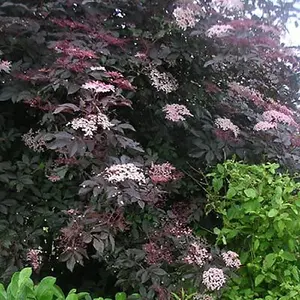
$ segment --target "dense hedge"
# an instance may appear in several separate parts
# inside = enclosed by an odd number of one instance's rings
[[[203,175],[216,164],[234,156],[248,163],[277,162],[282,170],[297,171],[300,165],[298,112],[297,107],[299,84],[299,59],[295,50],[280,43],[286,22],[297,10],[293,2],[220,0],[206,1],[118,1],[62,0],[18,2],[14,0],[0,4],[0,78],[0,179],[2,186],[0,193],[0,268],[3,280],[7,281],[13,272],[30,263],[38,277],[53,274],[65,291],[75,287],[93,292],[112,295],[121,288],[128,293],[138,291],[144,299],[169,299],[171,292],[180,293],[182,288],[210,297],[220,297],[226,285],[239,267],[239,251],[216,247],[213,229],[223,225],[217,209],[206,213],[208,179]],[[228,268],[228,256],[236,262]]]

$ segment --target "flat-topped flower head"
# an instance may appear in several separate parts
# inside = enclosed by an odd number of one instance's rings
[[[273,122],[262,121],[258,122],[254,127],[253,130],[256,131],[266,131],[272,129],[276,129],[277,127],[277,123]]]
[[[210,268],[206,271],[203,272],[203,279],[202,281],[208,290],[212,291],[219,290],[222,288],[226,281],[226,278],[224,273],[222,269],[211,267],[213,268]]]
[[[187,255],[183,258],[183,261],[188,264],[195,265],[202,267],[207,261],[211,257],[207,249],[202,246],[202,245],[195,242],[189,246],[189,247]]]
[[[185,30],[190,27],[191,28],[195,27],[195,26],[197,22],[196,15],[197,17],[197,12],[193,10],[188,7],[184,8],[185,7],[178,7],[174,9],[173,14],[174,17],[177,25],[183,30]]]
[[[232,268],[236,268],[236,269],[240,268],[241,264],[239,257],[239,255],[235,252],[231,251],[227,251],[227,252],[222,253],[222,257],[224,261],[226,266]]]
[[[108,117],[104,114],[100,112],[97,115],[91,114],[85,117],[72,119],[74,120],[66,124],[71,126],[74,130],[78,130],[79,129],[83,132],[85,137],[87,137],[92,138],[97,131],[100,125],[104,130],[110,130],[110,126],[111,127],[115,125],[109,121]]]
[[[105,82],[97,81],[91,81],[89,82],[88,82],[83,85],[82,86],[83,89],[92,90],[93,92],[100,93],[114,92],[115,91],[115,87],[113,85],[104,83]]]
[[[138,167],[132,163],[128,163],[126,164],[117,164],[106,168],[104,172],[104,178],[109,182],[113,183],[117,183],[122,182],[126,180],[130,180],[135,181],[139,183],[144,183],[146,180],[145,176],[141,168]]]
[[[186,106],[185,105],[175,104],[167,104],[167,105],[163,107],[163,110],[166,114],[165,118],[168,120],[175,122],[185,121],[186,120],[185,116],[193,116]]]
[[[297,126],[297,124],[292,117],[281,112],[274,110],[267,110],[269,111],[265,111],[262,116],[265,121],[270,122],[281,123],[289,125]]]
[[[230,131],[233,133],[236,138],[239,135],[240,131],[239,127],[233,124],[230,119],[226,118],[217,118],[215,121],[215,125],[219,128],[225,131],[229,130]]]
[[[150,169],[149,171],[149,175],[151,179],[154,183],[164,183],[172,181],[180,178],[181,174],[181,173],[177,171],[175,167],[168,162],[167,163],[159,164],[152,164]]]
[[[244,6],[244,3],[240,0],[212,0],[212,4],[211,2],[212,7],[216,8],[217,9],[223,9],[231,11],[238,10],[243,10]]]
[[[149,75],[152,85],[159,91],[162,91],[166,93],[167,94],[172,92],[178,89],[178,85],[177,81],[170,73],[166,73],[160,72],[156,69],[152,69]]]
[[[235,29],[230,25],[220,25],[216,24],[218,25],[214,25],[206,31],[206,35],[211,38],[214,37],[222,37],[227,36],[230,31]]]

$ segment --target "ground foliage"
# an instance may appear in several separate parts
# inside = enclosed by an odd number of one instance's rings
[[[2,183],[0,211],[3,216],[0,221],[1,243],[0,265],[4,279],[9,277],[14,270],[23,266],[31,248],[30,260],[35,259],[36,272],[55,273],[67,288],[74,285],[88,287],[92,290],[102,286],[112,290],[111,283],[116,283],[129,291],[133,289],[140,292],[143,297],[151,299],[157,295],[162,299],[167,299],[170,291],[178,291],[183,286],[195,286],[201,293],[206,290],[202,283],[202,273],[213,264],[229,272],[220,258],[220,250],[206,244],[197,234],[208,232],[219,223],[214,213],[204,217],[205,195],[202,182],[205,169],[234,155],[247,162],[277,161],[284,169],[298,170],[300,165],[298,113],[296,107],[299,85],[299,60],[294,51],[280,44],[279,37],[289,16],[297,12],[292,2],[275,4],[271,1],[246,2],[243,10],[233,11],[212,8],[210,1],[199,1],[200,12],[194,28],[180,29],[172,13],[178,7],[188,8],[191,3],[167,1],[58,1],[3,2],[0,7],[1,92],[1,128],[0,179]],[[214,257],[203,266],[196,267],[183,261],[184,256],[194,242],[205,246]],[[166,117],[166,104],[177,104],[186,106],[190,114],[179,121]],[[107,167],[134,163],[130,167],[131,177],[115,178],[116,170],[110,171]],[[210,31],[216,23],[231,27],[225,34],[214,34]],[[154,166],[162,163],[169,173],[160,174],[163,178],[152,175]],[[262,16],[256,16],[253,12],[259,6]],[[208,242],[213,242],[213,236],[207,236]],[[12,62],[11,67],[3,62]]]

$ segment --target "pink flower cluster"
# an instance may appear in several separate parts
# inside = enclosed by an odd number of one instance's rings
[[[163,112],[167,113],[166,114],[166,119],[171,121],[176,122],[184,121],[186,120],[185,116],[193,116],[186,106],[185,105],[175,104],[167,104],[167,105],[163,107]]]
[[[252,88],[247,87],[240,84],[236,82],[232,82],[228,84],[231,93],[234,93],[230,95],[232,96],[237,95],[245,98],[253,102],[256,106],[260,107],[264,107],[265,106],[265,102],[263,99],[263,95],[258,91]]]
[[[165,261],[166,262],[170,264],[174,261],[173,260],[172,254],[169,249],[165,246],[161,245],[160,246],[157,244],[153,242],[149,242],[151,243],[144,244],[143,248],[146,253],[146,261],[149,265],[161,263]]]
[[[211,257],[211,256],[206,248],[204,248],[201,244],[194,242],[189,247],[187,254],[183,259],[184,262],[188,264],[200,266],[199,267],[205,266],[204,265]]]
[[[124,182],[122,181],[129,180],[136,181],[139,183],[145,183],[146,179],[144,174],[141,168],[138,167],[132,163],[129,163],[125,164],[117,164],[106,168],[104,172],[104,177],[108,182],[115,183]]]
[[[61,180],[61,177],[57,175],[53,174],[49,175],[46,175],[47,179],[52,182],[55,183],[53,182],[57,182]]]
[[[271,123],[273,122],[277,123],[281,123],[286,124],[292,126],[297,126],[297,124],[293,118],[289,115],[287,115],[281,112],[279,112],[275,110],[267,110],[269,111],[265,111],[262,116],[264,120]]]
[[[222,269],[211,267],[213,268],[210,268],[206,271],[203,272],[203,277],[202,281],[205,286],[206,286],[208,290],[212,291],[219,290],[222,288],[226,281],[226,278],[224,273]]]
[[[37,271],[39,269],[42,262],[42,260],[41,255],[40,255],[42,251],[38,249],[30,249],[27,254],[27,259],[28,261],[31,265],[33,269],[33,270]]]
[[[61,27],[67,27],[71,29],[77,30],[78,29],[86,31],[90,31],[90,27],[84,24],[78,22],[72,21],[65,19],[52,18],[51,21],[55,24]]]
[[[189,228],[179,221],[174,222],[176,223],[170,223],[165,226],[163,230],[165,235],[168,235],[173,236],[177,238],[181,238],[189,236],[191,236],[192,232],[192,229]]]
[[[276,129],[277,127],[277,123],[273,122],[263,121],[258,122],[254,127],[253,130],[256,131],[266,131],[272,129]]]
[[[2,60],[0,58],[0,72],[5,71],[3,72],[10,73],[11,69],[11,63],[10,61]]]
[[[190,27],[191,28],[195,27],[195,26],[197,22],[197,16],[199,13],[199,11],[191,9],[190,7],[178,7],[174,9],[173,14],[174,17],[178,26],[179,27],[183,30],[185,30]]]
[[[78,57],[76,58],[82,59],[93,58],[97,58],[97,56],[94,51],[90,50],[85,50],[74,46],[68,41],[60,41],[55,44],[54,48],[57,52],[62,53],[67,56]]]
[[[223,37],[227,35],[229,34],[227,33],[235,29],[231,26],[229,25],[221,25],[215,24],[217,25],[214,25],[206,31],[206,35],[211,38],[214,37]]]
[[[227,130],[231,131],[234,135],[236,138],[239,135],[240,131],[239,127],[233,124],[230,119],[226,118],[218,118],[215,120],[215,124],[217,127],[218,128],[222,129],[223,131],[227,131]]]
[[[91,90],[96,93],[103,93],[112,92],[116,89],[115,88],[113,85],[104,83],[105,82],[97,81],[90,81],[81,86],[84,90],[85,89]]]
[[[275,110],[280,112],[284,114],[289,116],[293,116],[294,115],[294,111],[293,111],[286,106],[284,105],[278,104],[280,103],[275,102],[275,100],[271,98],[268,98],[269,104],[266,106],[267,110]]]
[[[149,171],[149,175],[151,179],[154,183],[164,183],[176,180],[181,177],[181,173],[177,172],[175,167],[168,162],[167,163],[159,164],[152,164],[152,165]]]
[[[224,261],[226,266],[232,268],[236,268],[236,269],[240,268],[241,264],[239,257],[239,255],[235,252],[231,251],[227,251],[227,252],[222,253],[222,257]]]

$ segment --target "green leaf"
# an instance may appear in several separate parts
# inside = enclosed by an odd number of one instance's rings
[[[153,269],[152,272],[153,273],[159,276],[167,275],[167,272],[164,270],[160,268],[156,268],[158,269]]]
[[[249,189],[244,190],[245,195],[249,198],[253,198],[257,197],[257,193],[255,189],[251,188],[247,188]]]
[[[121,293],[117,293],[115,297],[115,300],[126,300],[127,296],[126,297],[126,293],[122,292]]]
[[[278,214],[278,210],[274,209],[272,209],[268,212],[267,216],[268,214],[268,217],[274,217]]]
[[[20,285],[25,281],[28,279],[29,279],[32,274],[32,269],[30,268],[25,268],[20,272],[19,277],[19,285]]]
[[[265,258],[263,262],[263,266],[266,270],[267,269],[271,268],[276,260],[277,255],[273,253],[269,253],[271,254],[268,254]]]
[[[284,260],[291,261],[295,261],[297,260],[294,254],[290,252],[284,251],[281,256]]]
[[[230,187],[227,192],[226,194],[226,198],[231,199],[236,195],[237,191],[234,189],[236,188]]]
[[[223,186],[223,180],[220,178],[214,178],[213,180],[213,184],[214,190],[215,192],[219,192]]]
[[[42,279],[42,280],[39,284],[36,289],[36,294],[38,298],[45,296],[46,292],[48,292],[52,290],[56,281],[57,280],[53,277],[46,277]],[[54,291],[52,291],[52,294],[54,294]]]
[[[261,284],[265,277],[264,275],[260,274],[255,278],[255,286],[257,286]]]
[[[69,294],[66,299],[67,300],[79,300],[78,296],[75,294]]]

